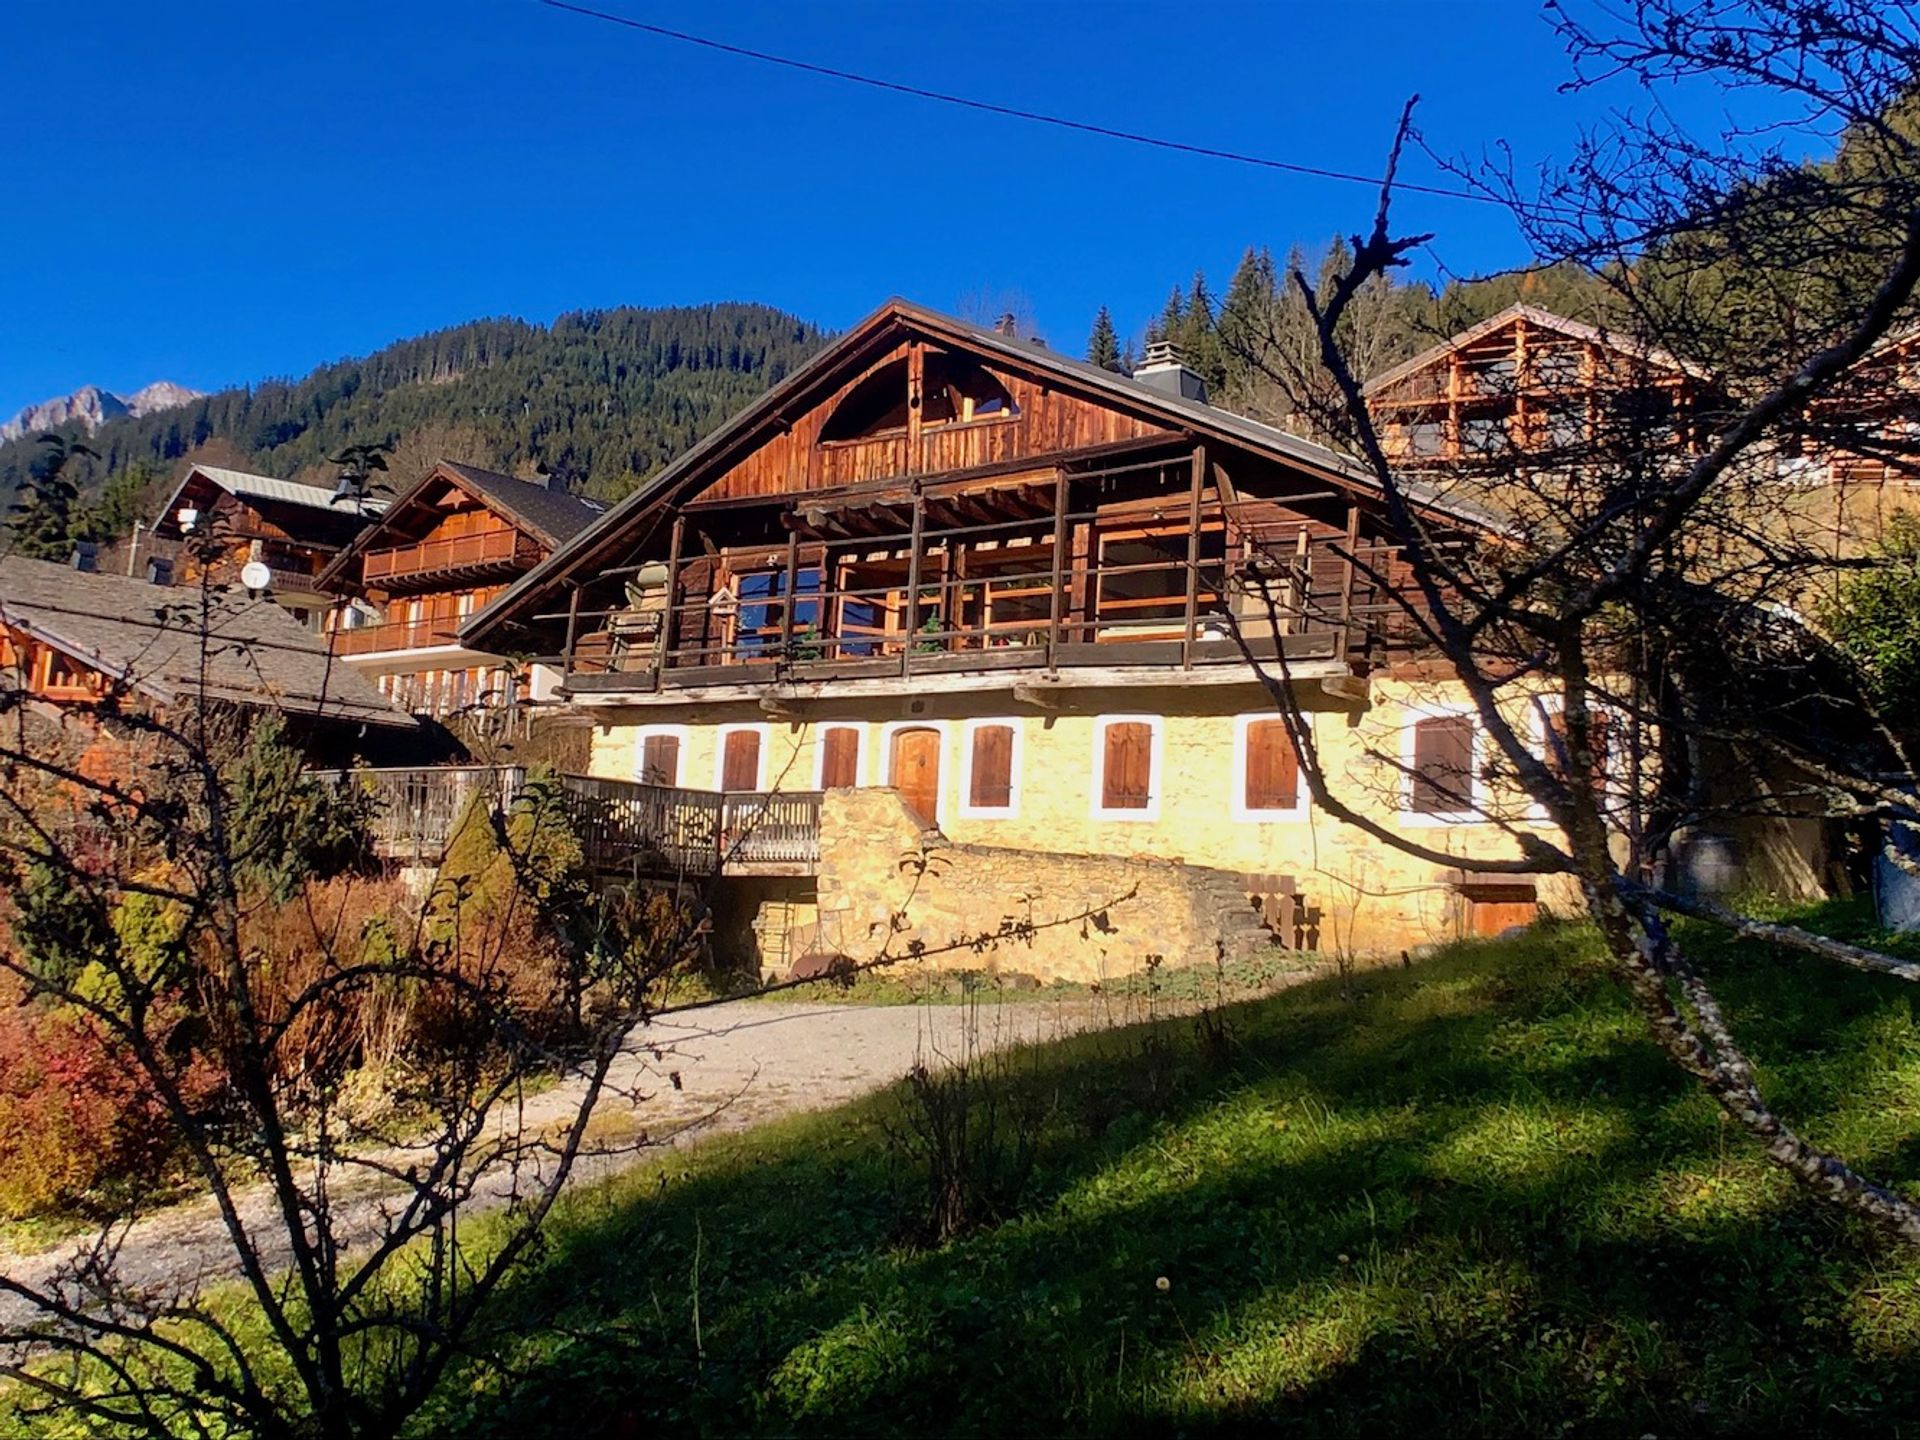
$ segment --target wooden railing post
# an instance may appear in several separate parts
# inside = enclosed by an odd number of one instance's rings
[[[1190,670],[1193,665],[1196,625],[1201,532],[1201,498],[1206,469],[1206,448],[1204,444],[1197,444],[1192,455],[1189,506],[1189,523],[1182,650],[1182,668]]]
[[[1050,671],[1057,669],[1057,656],[1064,603],[1065,570],[1067,534],[1068,496],[1069,491],[1067,471],[1058,467],[1056,474],[1051,576],[1050,609],[1047,642],[1047,666]]]
[[[677,512],[671,530],[665,597],[665,608],[662,620],[659,662],[654,671],[654,690],[660,689],[664,672],[671,662],[675,635],[678,592],[685,523],[684,512]]]
[[[789,530],[788,539],[780,637],[780,656],[782,663],[791,663],[793,656],[792,644],[794,627],[795,591],[797,580],[799,539],[798,532]]]
[[[907,607],[905,619],[906,635],[902,651],[900,672],[903,678],[910,674],[912,655],[919,627],[919,597],[924,510],[924,499],[920,481],[914,480],[911,489],[911,516],[909,565],[907,583]]]

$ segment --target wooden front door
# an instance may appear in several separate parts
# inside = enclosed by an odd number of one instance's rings
[[[890,781],[910,810],[927,826],[936,824],[940,784],[941,734],[933,728],[915,727],[896,731],[892,737],[889,774]]]
[[[1464,892],[1467,934],[1478,937],[1496,937],[1512,927],[1530,925],[1538,916],[1536,892],[1532,885],[1490,885],[1471,887]]]

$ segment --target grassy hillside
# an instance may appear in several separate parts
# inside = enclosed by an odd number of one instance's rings
[[[917,1193],[883,1136],[898,1095],[711,1146],[583,1198],[502,1320],[533,1326],[511,1381],[455,1376],[420,1432],[515,1436],[657,1433],[1206,1433],[1259,1425],[1297,1433],[1721,1433],[1793,1427],[1891,1432],[1920,1412],[1920,1259],[1800,1196],[1658,1056],[1582,930],[1549,929],[1513,942],[1462,948],[1415,969],[1328,980],[1233,1010],[1228,1044],[1200,1039],[1191,1022],[1080,1039],[1035,1053],[1022,1081],[1048,1114],[1036,1171],[1013,1214],[942,1248],[909,1243]],[[1727,948],[1712,966],[1781,1106],[1813,1137],[1910,1186],[1920,1179],[1920,1041],[1908,989],[1805,962]]]
[[[330,475],[325,457],[355,442],[421,439],[425,464],[451,446],[450,457],[508,470],[543,464],[564,470],[574,485],[611,498],[625,492],[809,357],[822,344],[823,334],[802,320],[762,305],[729,303],[692,307],[574,312],[543,326],[513,319],[478,321],[393,344],[366,357],[323,366],[303,378],[229,389],[159,414],[108,421],[89,442],[102,458],[79,465],[75,476],[92,489],[136,464],[171,469],[195,455],[284,477]],[[0,499],[15,489],[40,452],[35,436],[0,446]],[[415,478],[396,464],[396,480]]]

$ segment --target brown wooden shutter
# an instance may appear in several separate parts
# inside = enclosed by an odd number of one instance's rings
[[[1284,721],[1263,719],[1251,722],[1246,729],[1246,757],[1243,803],[1246,810],[1289,810],[1295,807],[1298,797],[1298,770],[1296,754]]]
[[[1415,727],[1414,773],[1411,789],[1412,811],[1423,814],[1456,814],[1470,809],[1475,723],[1470,716],[1447,716],[1420,720]]]
[[[652,735],[646,737],[643,743],[641,782],[653,785],[672,786],[677,784],[680,743],[679,737],[672,735]]]
[[[823,789],[853,788],[858,783],[859,731],[845,727],[835,727],[824,730],[822,740],[821,785]]]
[[[753,791],[758,789],[760,746],[760,733],[753,730],[741,730],[728,733],[725,743],[721,788],[725,791]]]
[[[1149,809],[1151,788],[1151,726],[1144,721],[1111,722],[1106,728],[1103,762],[1103,809]]]
[[[970,778],[970,804],[977,809],[1005,809],[1011,805],[1013,732],[1010,726],[996,724],[977,727],[973,732]]]

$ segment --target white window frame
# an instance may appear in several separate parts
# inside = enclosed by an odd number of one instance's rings
[[[948,722],[944,720],[910,718],[886,723],[882,726],[880,741],[881,748],[877,764],[881,776],[880,785],[893,787],[892,764],[892,739],[898,733],[905,730],[933,729],[939,737],[939,791],[935,798],[936,813],[933,819],[936,826],[947,817],[950,737]]]
[[[1269,823],[1305,819],[1309,812],[1309,796],[1296,748],[1296,798],[1293,806],[1284,808],[1249,808],[1246,803],[1246,784],[1249,753],[1249,731],[1255,723],[1267,721],[1283,723],[1283,716],[1270,710],[1235,716],[1230,809],[1233,820],[1244,823]],[[1311,726],[1311,715],[1302,717],[1305,724]]]
[[[1484,776],[1486,766],[1488,738],[1478,708],[1470,703],[1409,706],[1401,732],[1400,822],[1404,828],[1437,828],[1485,823],[1490,818],[1487,814],[1488,796]],[[1473,742],[1471,754],[1470,795],[1471,809],[1430,814],[1413,810],[1413,791],[1416,756],[1416,728],[1422,720],[1466,718],[1473,723]]]
[[[825,738],[829,731],[848,730],[854,732],[856,739],[855,788],[867,785],[868,748],[866,743],[868,726],[863,722],[833,721],[816,724],[813,728],[814,759],[813,770],[813,790],[824,791]]]
[[[644,783],[644,756],[646,739],[657,737],[677,738],[679,746],[676,756],[675,773],[668,785],[681,789],[690,754],[691,738],[690,726],[666,724],[649,724],[639,728],[633,747],[633,765],[635,783]]]
[[[767,772],[770,760],[771,740],[771,725],[764,722],[746,722],[720,725],[716,732],[713,774],[713,791],[724,792],[727,740],[731,734],[743,732],[756,732],[760,737],[757,761],[757,771],[752,791],[764,793],[767,789]]]
[[[958,802],[957,816],[964,819],[1017,819],[1021,806],[1024,759],[1024,727],[1020,717],[979,717],[964,721],[961,731]],[[974,805],[971,801],[973,773],[974,737],[979,730],[988,727],[1005,727],[1011,729],[1009,792],[1009,803],[1003,807]]]
[[[1550,743],[1548,725],[1551,716],[1564,713],[1565,695],[1555,692],[1532,697],[1528,701],[1528,709],[1532,716],[1534,753],[1544,763],[1548,763]],[[1610,823],[1617,808],[1625,803],[1624,776],[1619,767],[1624,758],[1617,749],[1609,752],[1601,773],[1606,804],[1603,818]],[[1588,712],[1604,714],[1615,725],[1624,725],[1626,717],[1619,709],[1607,703],[1589,700]],[[1528,796],[1527,818],[1533,822],[1550,823],[1546,808]]]
[[[1152,822],[1160,820],[1165,783],[1164,750],[1164,716],[1128,713],[1095,716],[1091,762],[1090,815],[1092,819],[1135,822]],[[1150,727],[1149,778],[1148,805],[1143,808],[1108,808],[1104,805],[1106,733],[1111,726],[1120,723],[1144,723]]]

